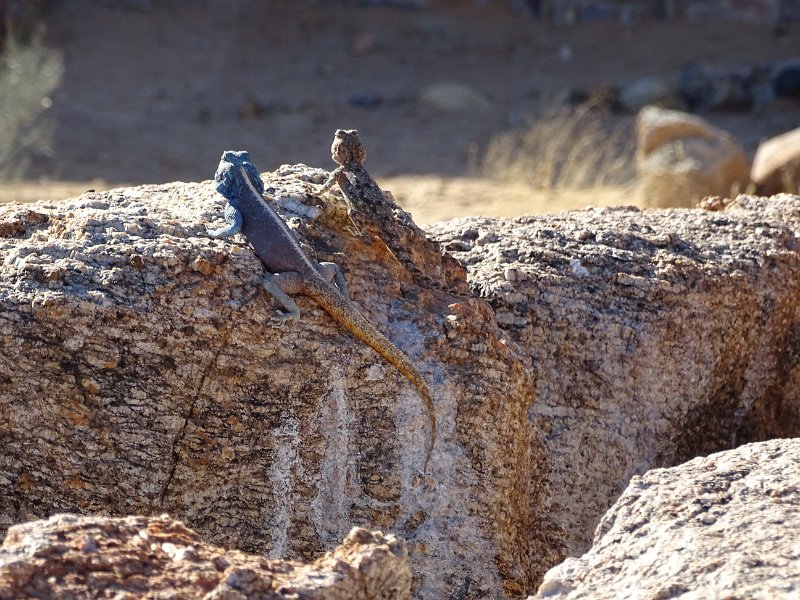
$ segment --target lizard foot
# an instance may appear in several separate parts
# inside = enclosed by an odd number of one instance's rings
[[[285,326],[287,322],[289,322],[295,319],[296,315],[292,313],[287,313],[278,311],[277,314],[271,317],[271,321],[278,327],[280,328]]]

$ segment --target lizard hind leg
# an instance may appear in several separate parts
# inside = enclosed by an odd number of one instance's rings
[[[336,286],[344,297],[349,300],[350,297],[346,282],[338,264],[331,262],[319,262],[319,270],[323,277],[329,282],[334,282]]]
[[[303,278],[301,274],[297,272],[291,271],[290,272],[274,273],[266,273],[263,278],[262,283],[263,288],[287,311],[285,312],[280,311],[271,319],[279,325],[277,326],[282,326],[286,321],[299,319],[300,311],[298,306],[289,294],[296,294],[301,292],[304,286]]]

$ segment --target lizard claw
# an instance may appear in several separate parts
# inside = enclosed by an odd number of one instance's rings
[[[278,311],[277,314],[270,318],[275,325],[280,328],[284,326],[288,322],[295,319],[295,315],[291,313],[286,313]]]
[[[321,195],[327,192],[332,189],[336,182],[335,178],[331,177],[319,188],[317,194]]]

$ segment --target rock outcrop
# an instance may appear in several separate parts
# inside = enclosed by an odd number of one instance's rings
[[[723,212],[683,209],[642,211],[635,208],[596,209],[513,219],[470,218],[446,222],[429,231],[467,267],[475,294],[490,301],[498,322],[527,358],[536,386],[536,399],[529,411],[531,424],[546,444],[544,471],[548,502],[537,507],[563,530],[568,555],[586,552],[598,521],[633,477],[655,467],[676,465],[697,456],[761,439],[800,436],[800,197],[784,195],[771,198],[740,197]]]
[[[765,199],[742,196],[723,211],[604,209],[508,220],[479,218],[451,221],[428,230],[461,264],[422,234],[400,211],[355,226],[339,197],[316,195],[328,172],[288,166],[266,176],[266,185],[313,256],[342,264],[355,303],[416,363],[433,388],[439,433],[428,475],[419,474],[428,428],[426,413],[412,386],[307,299],[299,298],[301,321],[281,330],[269,322],[276,305],[260,291],[261,264],[243,241],[209,240],[204,231],[220,224],[223,202],[209,183],[150,186],[88,194],[63,203],[0,207],[0,489],[2,526],[65,512],[114,515],[171,513],[213,544],[285,559],[309,561],[337,546],[354,524],[407,539],[414,598],[511,598],[533,592],[547,568],[587,549],[597,522],[635,475],[742,443],[800,432],[800,198],[787,196]]]
[[[751,175],[754,184],[759,193],[767,195],[776,194],[780,192],[800,193],[800,127],[760,143],[754,158]]]
[[[62,513],[51,518],[12,527],[0,549],[0,600],[15,600],[22,598],[120,598],[124,597],[175,598],[202,598],[206,600],[229,600],[297,598],[341,600],[410,600],[411,576],[404,541],[355,527],[340,546],[308,565],[287,561],[277,561],[209,545],[182,523],[167,517],[81,517]]]
[[[636,162],[638,182],[638,192],[643,205],[651,207],[693,207],[705,196],[714,195],[728,196],[732,193],[745,191],[750,179],[750,162],[742,146],[728,133],[713,126],[698,116],[648,105],[639,112],[636,125],[637,145]]]
[[[535,391],[519,353],[508,345],[487,304],[468,296],[463,268],[402,218],[381,217],[380,236],[362,235],[349,220],[341,198],[315,195],[328,173],[298,165],[269,175],[266,184],[313,256],[341,264],[355,303],[412,359],[431,385],[438,419],[438,438],[427,476],[420,475],[429,428],[426,411],[413,386],[369,348],[357,342],[313,302],[300,296],[301,320],[281,329],[270,323],[277,306],[259,287],[263,267],[244,240],[209,240],[205,229],[221,226],[223,200],[210,183],[149,186],[89,194],[63,203],[0,207],[0,498],[0,527],[62,512],[117,515],[170,513],[212,543],[278,558],[309,560],[335,547],[354,525],[396,533],[408,541],[416,597],[433,598],[459,590],[468,597],[489,597],[504,588],[519,594],[532,589],[544,570],[530,565],[561,560],[542,525],[533,539],[543,460],[527,416]],[[397,238],[414,242],[409,256],[399,257],[390,250]],[[415,283],[412,267],[439,286],[428,290]]]
[[[571,558],[548,572],[537,594],[528,600],[597,600],[625,598],[741,598],[771,600],[797,598],[800,593],[800,484],[800,439],[783,439],[755,444],[701,458],[671,469],[656,469],[634,479],[597,528],[592,549],[579,558]]]

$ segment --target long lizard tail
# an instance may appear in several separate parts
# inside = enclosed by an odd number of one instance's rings
[[[314,300],[355,337],[373,349],[405,376],[415,387],[424,401],[430,419],[430,433],[423,471],[427,472],[428,465],[436,439],[436,422],[434,406],[428,386],[418,371],[406,355],[387,338],[348,300],[335,288],[324,280],[306,280],[303,292]]]

